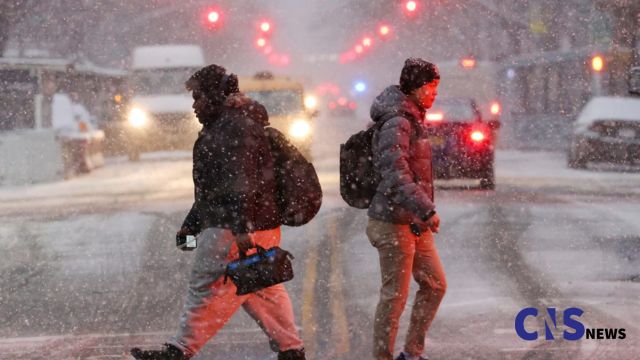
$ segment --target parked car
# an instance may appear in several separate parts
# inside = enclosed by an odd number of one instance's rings
[[[567,157],[568,166],[572,168],[584,169],[590,161],[598,162],[629,163],[639,162],[640,158],[640,98],[624,97],[595,97],[586,104],[576,120],[571,134]]]
[[[436,178],[446,179],[459,178],[467,178],[480,179],[480,186],[484,189],[495,189],[494,153],[497,136],[497,130],[500,126],[500,122],[496,117],[487,121],[483,119],[480,111],[474,100],[469,98],[438,98],[426,115],[426,122],[432,149],[434,170]]]

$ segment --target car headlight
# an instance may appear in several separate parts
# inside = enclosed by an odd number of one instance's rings
[[[302,139],[308,136],[311,132],[311,128],[308,121],[301,119],[297,119],[291,124],[289,129],[289,133],[293,138]]]
[[[130,125],[137,128],[141,127],[145,125],[147,121],[147,115],[144,110],[135,107],[130,110],[129,114],[128,119]]]
[[[308,110],[315,110],[317,107],[318,102],[316,97],[311,95],[309,95],[305,97],[304,102],[305,108]]]

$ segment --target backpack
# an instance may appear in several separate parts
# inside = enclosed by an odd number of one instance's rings
[[[380,180],[380,176],[375,168],[373,160],[373,137],[376,131],[380,128],[383,120],[366,130],[361,131],[351,136],[345,143],[340,145],[340,193],[344,201],[350,206],[360,209],[364,209],[368,208],[372,199],[375,194]]]
[[[314,167],[286,138],[281,132],[268,126],[266,130],[269,140],[274,164],[276,187],[276,202],[279,212],[281,225],[300,226],[309,222],[319,211],[322,201],[322,191],[318,177]]]

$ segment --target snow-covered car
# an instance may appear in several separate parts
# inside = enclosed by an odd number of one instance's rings
[[[600,162],[631,163],[640,161],[640,98],[624,97],[595,97],[586,104],[576,120],[571,134],[567,157],[568,166],[572,168],[586,168],[588,161]]]
[[[495,189],[495,177],[494,166],[496,135],[497,130],[500,126],[498,119],[484,120],[478,107],[473,99],[467,98],[438,98],[431,109],[426,113],[426,123],[432,150],[433,167],[436,177],[441,179],[464,178],[480,179],[480,186],[484,189]]]

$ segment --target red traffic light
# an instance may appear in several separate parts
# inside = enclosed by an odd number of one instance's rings
[[[500,103],[496,101],[495,101],[491,103],[490,107],[490,111],[492,115],[500,115],[502,109]]]
[[[368,37],[364,37],[362,41],[362,45],[365,47],[370,47],[372,45],[373,41],[371,38],[371,37],[366,36]]]
[[[417,9],[418,4],[417,3],[417,2],[412,0],[410,1],[405,2],[405,7],[406,11],[410,13],[414,13]]]
[[[390,34],[391,30],[391,28],[387,25],[381,25],[378,30],[379,35],[384,38],[386,37]]]
[[[218,9],[214,8],[209,8],[204,11],[202,17],[204,26],[210,29],[215,29],[219,28],[222,21],[223,16],[222,12]]]
[[[264,21],[260,23],[259,27],[262,32],[266,33],[270,32],[272,27],[270,22],[266,21]]]
[[[261,37],[256,40],[256,45],[260,48],[264,48],[267,43],[266,39]]]
[[[219,21],[220,17],[220,16],[219,12],[215,11],[210,11],[207,15],[207,21],[211,23],[216,23]]]

